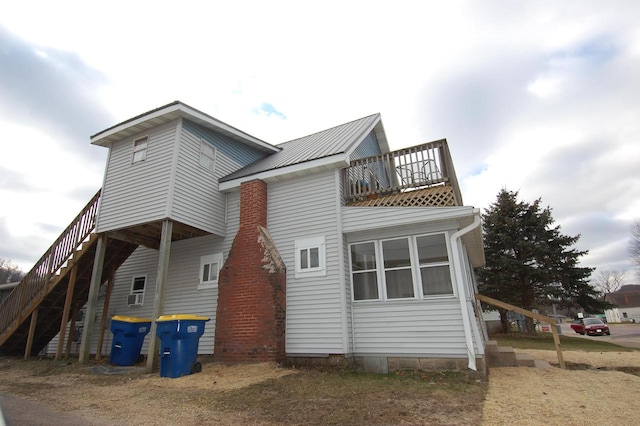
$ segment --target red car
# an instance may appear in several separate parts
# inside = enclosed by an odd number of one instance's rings
[[[593,318],[589,317],[591,318],[586,318],[574,320],[570,327],[577,333],[584,335],[611,335],[609,328],[603,321],[598,318]]]

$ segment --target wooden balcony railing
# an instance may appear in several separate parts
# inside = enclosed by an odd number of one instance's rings
[[[441,185],[448,185],[452,187],[457,205],[462,205],[462,198],[447,142],[444,139],[404,149],[352,161],[349,167],[343,169],[343,181],[345,185],[345,195],[347,202],[363,199],[372,194],[386,194],[407,191]]]
[[[48,290],[47,285],[53,275],[59,272],[66,264],[73,254],[95,229],[97,213],[101,194],[100,189],[91,200],[38,261],[35,265],[22,279],[19,284],[0,305],[0,334],[15,320],[20,318],[24,310]]]

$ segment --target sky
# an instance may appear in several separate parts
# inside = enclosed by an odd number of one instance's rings
[[[176,99],[265,141],[277,144],[379,112],[392,150],[447,138],[465,203],[486,210],[502,189],[519,192],[519,199],[530,203],[541,197],[542,205],[550,207],[563,235],[581,235],[575,248],[588,251],[580,263],[597,271],[625,271],[625,283],[638,283],[628,251],[632,223],[640,218],[640,1],[346,1],[117,1],[108,2],[23,0],[0,5],[0,258],[9,259],[27,272],[102,185],[108,149],[90,145],[90,135]]]

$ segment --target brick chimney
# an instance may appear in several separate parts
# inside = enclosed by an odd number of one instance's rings
[[[266,227],[267,217],[267,184],[259,179],[241,184],[240,207],[240,225],[227,259],[219,274],[214,357],[218,360],[228,364],[272,361],[283,362],[285,358],[286,276],[286,268]]]

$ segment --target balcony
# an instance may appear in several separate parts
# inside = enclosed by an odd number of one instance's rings
[[[462,206],[463,202],[447,142],[443,139],[404,149],[352,161],[349,167],[343,169],[343,181],[345,185],[345,203],[350,206]]]

